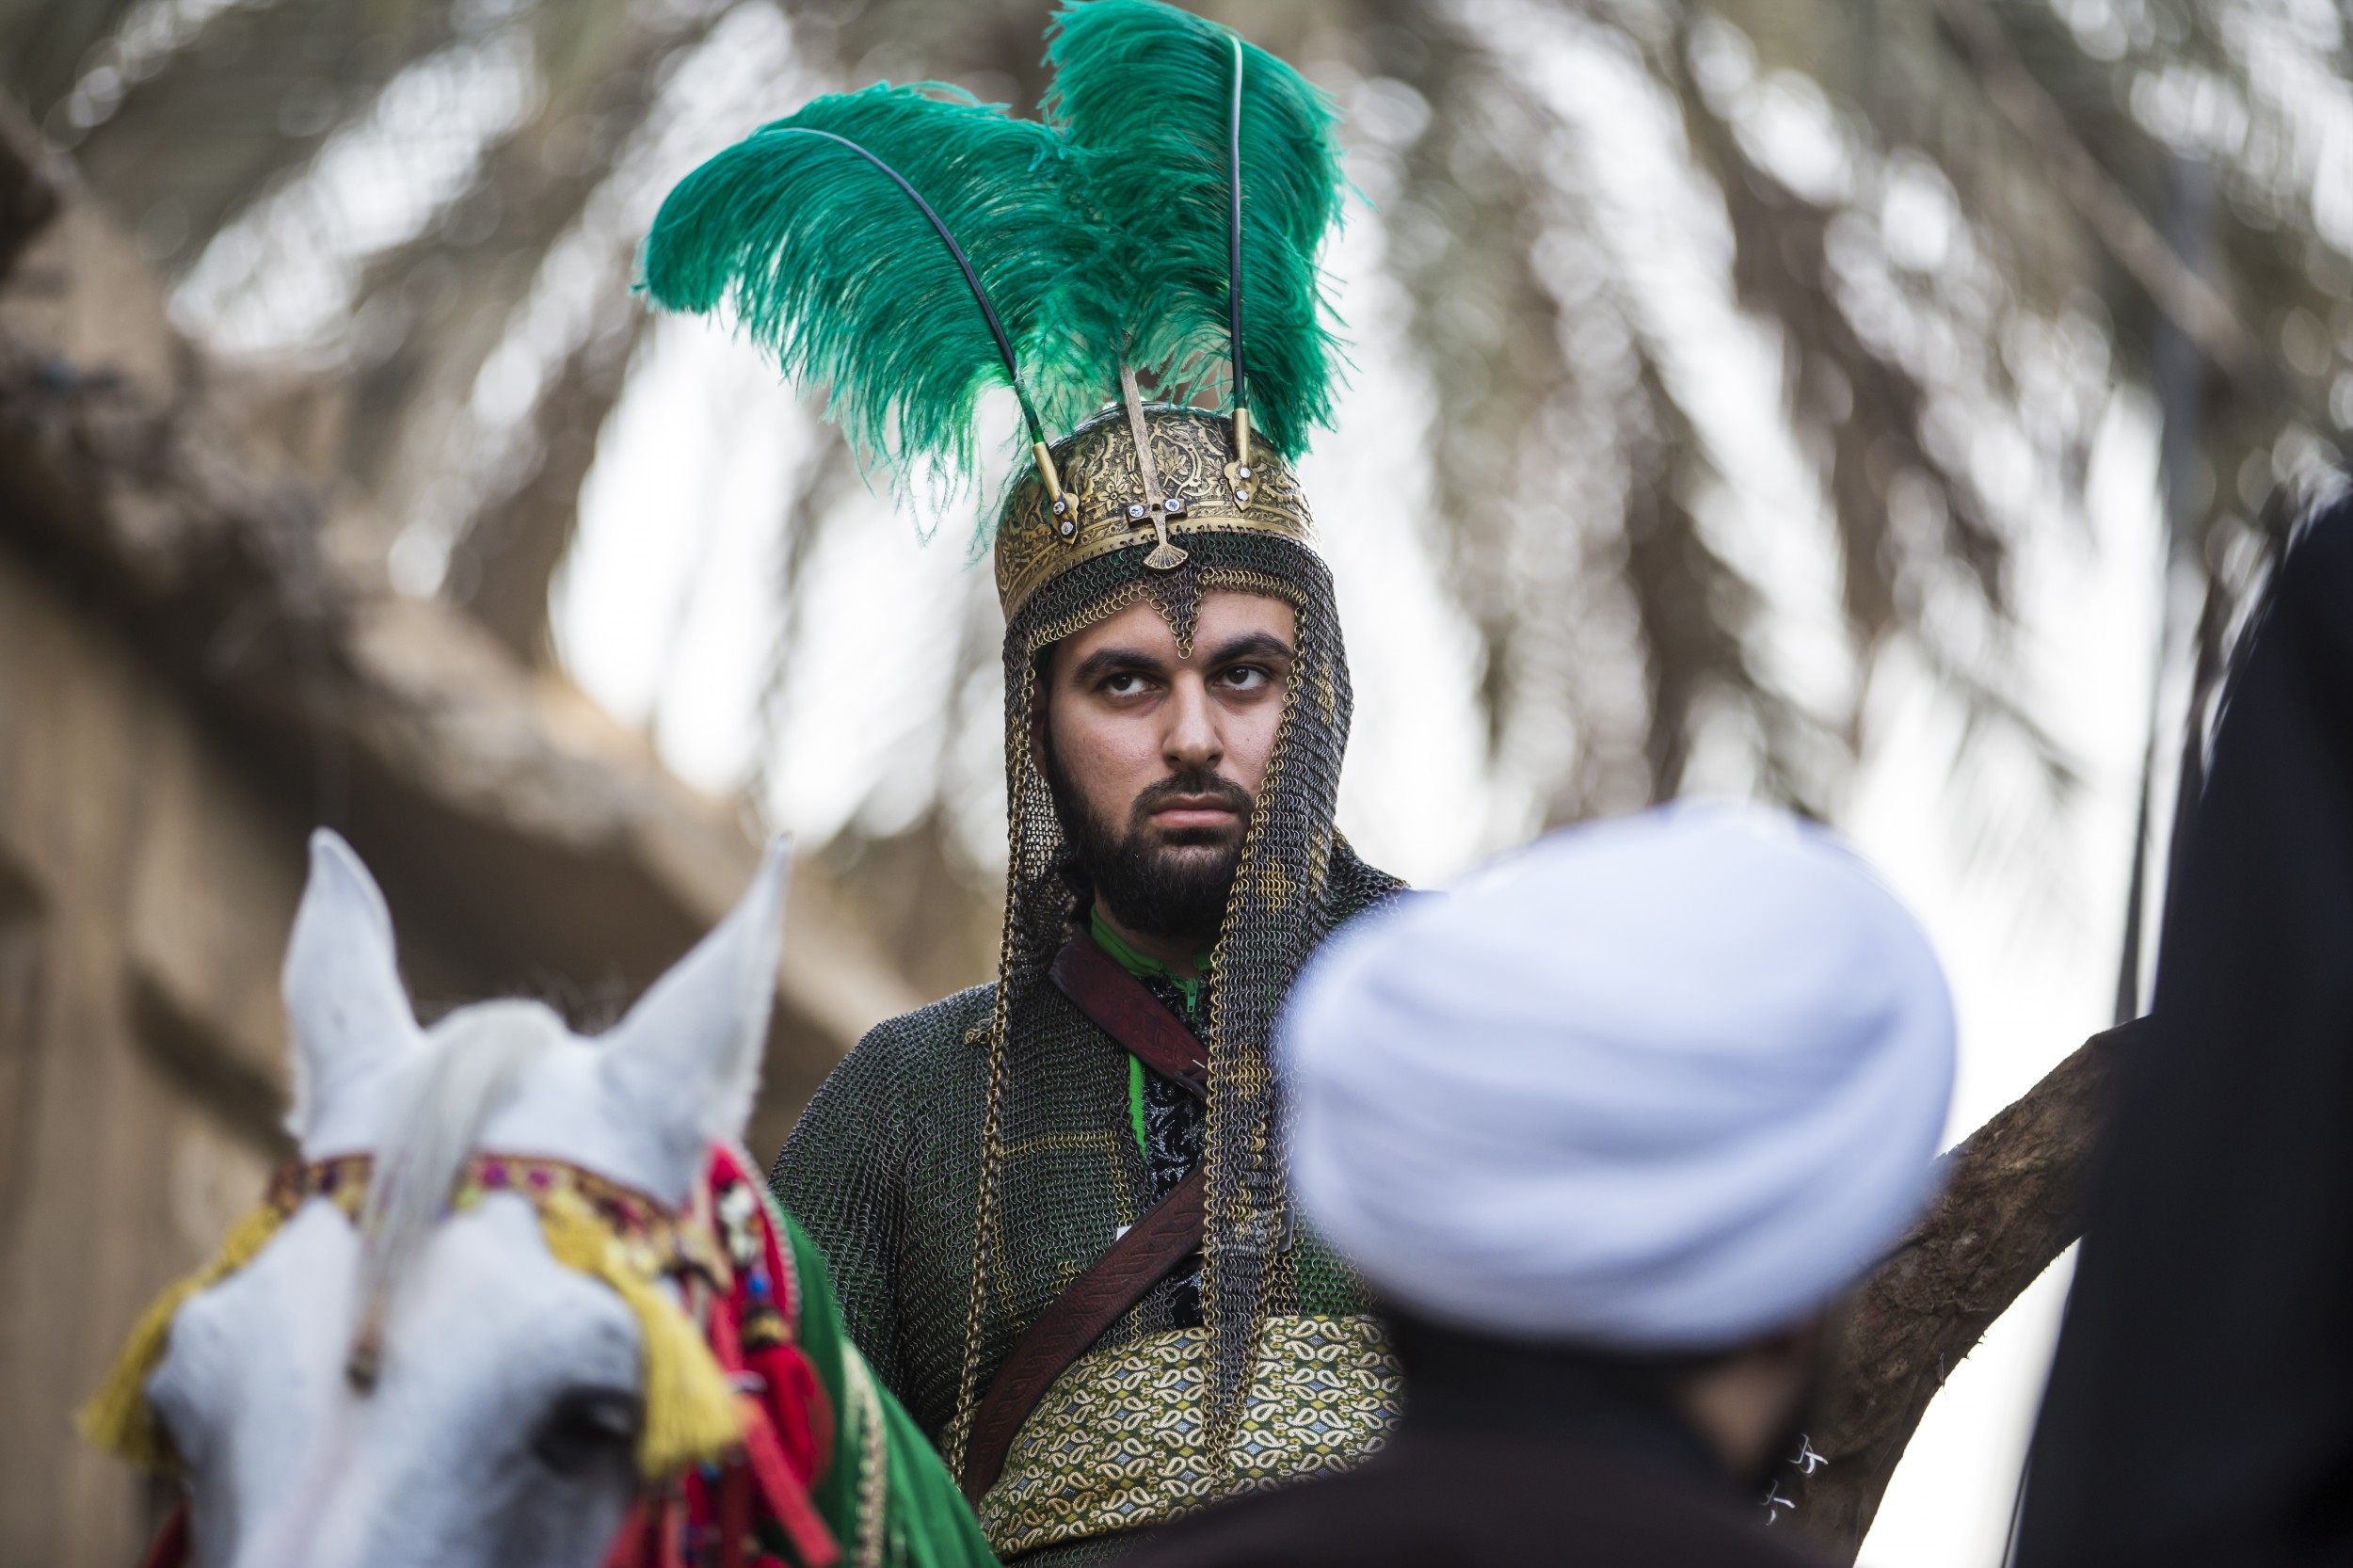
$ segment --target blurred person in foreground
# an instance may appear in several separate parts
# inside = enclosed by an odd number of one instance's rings
[[[858,1348],[949,1459],[998,1552],[1034,1562],[1080,1560],[1219,1495],[1353,1463],[1394,1418],[1394,1365],[1356,1279],[1293,1223],[1274,1140],[1272,1020],[1298,968],[1325,935],[1400,887],[1353,855],[1333,820],[1352,700],[1337,606],[1294,462],[1329,414],[1338,364],[1316,260],[1343,194],[1330,102],[1288,65],[1215,24],[1151,0],[1090,0],[1059,12],[1048,38],[1049,92],[1032,120],[939,87],[875,88],[821,98],[710,160],[668,197],[646,246],[647,290],[664,306],[732,312],[807,387],[823,387],[851,442],[920,475],[979,480],[981,394],[1010,391],[1028,432],[992,526],[1007,701],[1008,890],[996,981],[875,1027],[826,1080],[775,1163],[773,1189],[824,1251]]]
[[[1127,1560],[1134,1568],[1339,1564],[1797,1564],[1814,1560],[1761,1506],[1773,1470],[1798,1451],[1834,1303],[1906,1230],[1928,1198],[1954,1067],[1954,1017],[1939,966],[1914,920],[1859,859],[1821,830],[1762,808],[1670,808],[1552,837],[1499,863],[1450,896],[1416,899],[1341,936],[1305,974],[1282,1024],[1293,1178],[1303,1215],[1361,1272],[1382,1303],[1404,1364],[1404,1416],[1385,1449],[1356,1471],[1230,1504],[1177,1527]]]
[[[2229,686],[2208,775],[2169,901],[2151,1015],[2120,1074],[2059,1344],[2035,1437],[2016,1561],[2027,1568],[2353,1562],[2353,503],[2341,492],[2302,525],[2276,573]]]

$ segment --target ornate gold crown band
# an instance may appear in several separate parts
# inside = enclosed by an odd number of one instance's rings
[[[1291,468],[1269,447],[1250,441],[1246,415],[1232,421],[1198,408],[1140,403],[1129,377],[1124,408],[1110,408],[1085,422],[1051,450],[1061,493],[1051,495],[1039,472],[1023,475],[1007,502],[995,544],[995,568],[1001,607],[1010,619],[1041,586],[1073,565],[1124,549],[1150,548],[1144,565],[1159,571],[1183,564],[1187,535],[1220,532],[1265,533],[1308,543],[1311,517]]]

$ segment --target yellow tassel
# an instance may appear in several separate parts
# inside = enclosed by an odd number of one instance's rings
[[[628,1256],[626,1245],[573,1194],[559,1192],[539,1206],[543,1235],[555,1261],[605,1282],[619,1294],[637,1320],[643,1347],[644,1423],[637,1456],[641,1476],[658,1481],[691,1464],[719,1459],[740,1446],[742,1434],[734,1390],[700,1335],[678,1305]]]
[[[244,1215],[231,1230],[215,1256],[202,1267],[167,1288],[138,1319],[100,1387],[76,1416],[77,1430],[92,1444],[145,1469],[164,1471],[177,1468],[178,1458],[166,1432],[148,1404],[145,1384],[168,1350],[170,1323],[186,1300],[246,1266],[275,1235],[284,1217],[277,1207],[265,1203]]]
[[[691,1464],[721,1458],[741,1445],[741,1429],[734,1390],[694,1324],[630,1256],[627,1245],[576,1195],[559,1191],[539,1205],[543,1235],[554,1260],[608,1284],[636,1318],[643,1346],[645,1421],[638,1447],[639,1468],[648,1480],[665,1479]],[[285,1217],[276,1206],[264,1204],[242,1216],[207,1264],[166,1288],[139,1318],[97,1391],[77,1415],[77,1429],[94,1445],[141,1467],[164,1472],[178,1468],[178,1455],[147,1401],[145,1384],[167,1352],[172,1319],[189,1298],[244,1268],[272,1240]]]

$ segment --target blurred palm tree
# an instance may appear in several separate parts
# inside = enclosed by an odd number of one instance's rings
[[[1655,0],[1208,0],[1203,8],[1308,67],[1352,109],[1352,155],[1431,401],[1428,507],[1449,593],[1478,635],[1491,757],[1557,822],[1675,795],[1696,767],[1826,814],[1867,744],[1865,695],[1891,649],[1931,675],[1967,715],[1955,768],[2026,765],[2062,801],[2074,767],[2017,678],[2008,643],[2020,541],[2079,521],[2088,451],[2120,385],[2160,413],[2172,569],[2165,660],[2191,673],[2193,716],[2207,712],[2229,639],[2279,534],[2273,493],[2330,467],[2353,413],[2353,88],[2343,14],[2326,0],[1737,0],[1688,8]],[[596,443],[638,363],[646,319],[626,293],[633,243],[664,184],[704,152],[818,87],[936,76],[1021,105],[1036,102],[1044,0],[783,0],[790,62],[713,101],[707,87],[733,27],[763,0],[0,0],[0,63],[15,94],[177,280],[183,319],[235,370],[221,394],[333,487],[340,545],[469,606],[520,652],[551,661],[547,603]],[[1844,679],[1802,680],[1774,648],[1741,467],[1755,440],[1786,450],[1834,536]],[[878,925],[980,966],[994,901],[956,849],[951,811],[926,810],[904,845],[870,847],[854,826],[833,853],[871,861]],[[814,544],[853,487],[838,447],[810,459],[783,518],[781,669]],[[1778,353],[1780,403],[1763,422],[1728,417],[1712,383],[1728,331]],[[1679,307],[1692,276],[1725,297],[1720,318]],[[976,625],[961,656],[984,669],[992,637]],[[2191,723],[2181,773],[2194,790],[2201,724]],[[977,935],[945,942],[942,898]]]

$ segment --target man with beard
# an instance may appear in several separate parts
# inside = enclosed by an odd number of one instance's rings
[[[1272,753],[1293,660],[1294,615],[1280,600],[1231,593],[1205,595],[1192,659],[1181,656],[1168,627],[1152,606],[1140,603],[1058,644],[1048,654],[1046,706],[1036,717],[1037,752],[1072,855],[1063,875],[1087,914],[1090,939],[1197,1034],[1208,1029],[1204,993],[1255,796]],[[1128,1110],[1156,1202],[1166,1198],[1199,1163],[1205,1120],[1203,1100],[1132,1053],[1128,1059]],[[1189,1267],[1175,1282],[1171,1320],[1187,1327],[1200,1323],[1197,1271]]]
[[[1290,1219],[1279,1165],[1264,1154],[1272,1121],[1262,1033],[1292,963],[1328,928],[1387,896],[1397,884],[1362,865],[1331,829],[1328,775],[1300,802],[1302,741],[1337,748],[1312,681],[1347,700],[1337,659],[1302,659],[1299,607],[1273,595],[1205,588],[1181,640],[1163,602],[1147,596],[1043,647],[1029,660],[1036,700],[1017,706],[1016,860],[1002,979],[876,1028],[827,1080],[776,1161],[775,1189],[828,1254],[852,1333],[887,1383],[952,1456],[1000,1553],[1075,1560],[1216,1496],[1350,1463],[1372,1449],[1390,1417],[1396,1370],[1353,1277]],[[1257,1332],[1241,1402],[1217,1451],[1219,1287],[1226,1311]],[[1126,1283],[1071,1327],[1054,1310],[1087,1295],[1098,1263]],[[1262,1252],[1250,1296],[1207,1272],[1212,1268],[1255,1243]],[[1224,1228],[1211,1167],[1220,1132],[1240,1149]],[[1106,1256],[1189,1210],[1192,1220],[1138,1262]],[[1337,637],[1321,584],[1299,600],[1327,640]],[[1160,1038],[1137,1028],[1136,1000],[1160,1019]],[[977,1354],[968,1361],[968,1312],[978,1296]],[[1286,857],[1278,830],[1304,851]]]
[[[1079,1560],[1219,1496],[1352,1463],[1372,1449],[1391,1416],[1396,1369],[1353,1277],[1290,1219],[1279,1164],[1265,1155],[1273,1122],[1262,1032],[1292,965],[1330,927],[1389,895],[1396,882],[1362,865],[1330,827],[1329,778],[1298,764],[1340,737],[1323,722],[1322,687],[1344,723],[1346,688],[1337,658],[1302,658],[1302,619],[1337,641],[1325,587],[1297,599],[1204,588],[1181,640],[1162,601],[1147,596],[1043,647],[1029,660],[1036,700],[1016,703],[1016,856],[1002,979],[876,1028],[814,1098],[776,1165],[775,1189],[828,1254],[854,1337],[957,1465],[1000,1553]],[[1192,1220],[1140,1261],[1105,1263],[1126,1285],[1057,1339],[1057,1308],[1090,1292],[1089,1271],[1174,1213]],[[1241,1319],[1255,1336],[1241,1404],[1221,1442],[1215,1399],[1221,1317]],[[1259,1273],[1247,1296],[1209,1272],[1257,1244]],[[1222,1130],[1234,1180],[1222,1226],[1212,1169]],[[1158,1039],[1137,1029],[1137,1000],[1162,1021]],[[977,1353],[968,1362],[968,1312],[978,1296]],[[1125,418],[1091,432],[1117,439]]]
[[[1446,898],[1410,903],[1345,933],[1309,968],[1286,1016],[1280,1063],[1293,1105],[1293,1177],[1304,1210],[1377,1291],[1404,1364],[1403,1416],[1390,1443],[1361,1469],[1232,1504],[1176,1526],[1130,1559],[1135,1568],[1417,1568],[1434,1563],[1620,1568],[1797,1568],[1818,1560],[1769,1521],[1768,1479],[1807,1449],[1801,1432],[1833,1302],[1897,1240],[1928,1198],[1953,1074],[1954,1023],[1945,985],[1925,936],[1865,867],[1821,831],[1773,811],[1679,807],[1560,834],[1501,862]]]
[[[1154,0],[1084,0],[1055,19],[1052,88],[1034,121],[935,90],[880,88],[819,100],[710,161],[668,198],[646,247],[647,291],[666,307],[731,311],[805,384],[824,386],[854,443],[904,471],[969,472],[980,393],[1010,389],[1029,428],[1032,462],[999,508],[993,552],[1005,633],[1009,871],[998,979],[872,1030],[816,1095],[774,1167],[773,1186],[826,1254],[853,1338],[959,1476],[999,1553],[1042,1562],[1096,1558],[1219,1497],[1353,1464],[1372,1449],[1394,1414],[1396,1368],[1360,1284],[1292,1214],[1267,1046],[1290,979],[1325,935],[1399,887],[1357,859],[1333,824],[1352,696],[1333,592],[1291,461],[1329,413],[1337,355],[1321,318],[1317,256],[1342,192],[1329,103],[1286,65],[1220,27]]]

